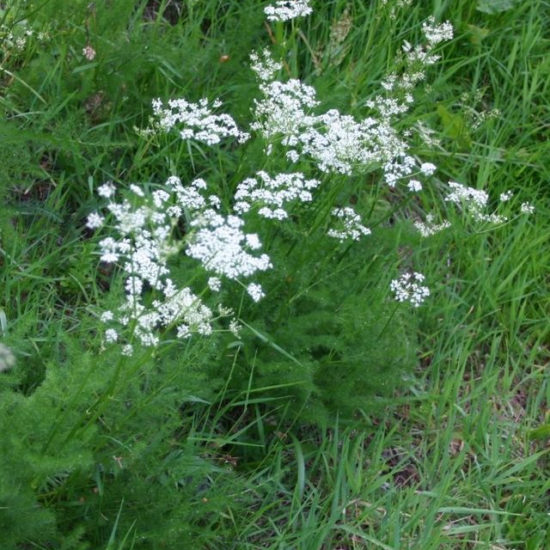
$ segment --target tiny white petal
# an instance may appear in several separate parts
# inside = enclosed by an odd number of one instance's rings
[[[94,212],[89,215],[87,219],[86,227],[90,228],[91,229],[95,229],[100,227],[103,225],[104,219],[102,216],[97,213]]]
[[[265,295],[265,294],[261,286],[261,285],[254,283],[250,283],[247,287],[247,291],[248,293],[255,302],[259,302]]]

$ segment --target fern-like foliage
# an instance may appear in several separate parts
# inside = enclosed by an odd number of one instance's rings
[[[388,294],[388,267],[397,259],[391,249],[381,247],[383,235],[377,238],[376,251],[367,241],[347,247],[337,247],[326,237],[321,237],[309,247],[294,247],[285,260],[285,268],[276,270],[270,283],[275,289],[261,306],[261,316],[252,325],[245,342],[246,371],[255,370],[254,387],[279,388],[276,393],[291,396],[294,407],[304,421],[323,423],[337,414],[342,418],[351,419],[359,413],[371,414],[385,404],[414,364],[415,337],[413,316],[406,308],[398,307]]]

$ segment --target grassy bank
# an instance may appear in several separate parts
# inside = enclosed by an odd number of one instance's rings
[[[242,548],[319,549],[544,549],[550,544],[548,439],[549,273],[550,262],[548,182],[550,176],[548,132],[550,9],[548,2],[477,1],[416,3],[350,0],[312,3],[313,13],[287,22],[267,21],[263,3],[252,1],[12,1],[1,7],[0,234],[0,546],[4,549]],[[153,347],[140,337],[139,315],[119,309],[130,293],[122,254],[107,262],[104,238],[127,239],[138,251],[146,248],[107,205],[126,202],[134,213],[177,176],[186,190],[218,198],[220,216],[234,214],[241,182],[263,171],[272,175],[299,171],[311,184],[312,200],[289,198],[283,220],[262,216],[263,196],[243,217],[247,234],[259,235],[263,248],[246,247],[251,273],[235,276],[193,247],[202,235],[204,213],[187,197],[169,229],[170,246],[153,261],[169,267],[171,280],[193,292],[193,305],[202,304],[203,324],[185,318],[186,339],[180,316],[152,324]],[[263,86],[297,79],[316,90],[315,116],[332,109],[358,120],[387,120],[366,102],[393,93],[403,102],[405,88],[384,89],[389,74],[411,74],[403,44],[424,44],[423,27],[430,16],[453,25],[453,36],[427,50],[440,58],[426,66],[406,108],[390,125],[415,161],[435,166],[416,192],[404,180],[389,186],[383,160],[325,168],[310,142],[300,142],[296,163],[287,154],[289,147],[258,112]],[[151,102],[174,99],[222,101],[211,113],[229,113],[238,128],[251,134],[248,141],[227,133],[215,144],[163,130]],[[419,304],[399,301],[389,285],[404,273],[422,273],[430,294]],[[450,199],[449,180],[489,194],[482,211]],[[270,82],[251,71],[250,53],[267,47],[280,66]],[[162,289],[147,279],[133,307],[152,308]],[[338,214],[351,207],[361,218],[362,236],[356,241]],[[450,226],[425,238],[414,225],[430,215]],[[269,254],[269,270],[249,258]],[[261,284],[265,297],[257,302],[251,284]],[[191,182],[206,180],[206,191]]]

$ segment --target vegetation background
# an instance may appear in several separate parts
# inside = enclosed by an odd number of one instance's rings
[[[115,348],[102,351],[98,308],[117,302],[122,293],[116,273],[98,262],[97,238],[85,226],[87,215],[100,207],[94,191],[102,182],[160,184],[174,169],[183,180],[207,173],[227,201],[240,177],[261,165],[261,147],[251,144],[242,152],[224,146],[213,152],[168,140],[154,148],[134,131],[146,125],[154,97],[221,98],[227,111],[245,124],[257,89],[247,56],[262,45],[279,46],[257,0],[37,1],[14,0],[0,3],[0,139],[0,321],[2,344],[16,355],[16,366],[0,372],[0,545],[1,549],[247,548],[346,549],[542,549],[550,546],[548,437],[549,279],[550,258],[548,188],[549,175],[550,3],[540,0],[383,1],[339,0],[313,3],[314,14],[297,22],[288,54],[289,73],[315,86],[325,105],[360,116],[362,101],[378,91],[404,40],[414,41],[427,17],[451,21],[456,37],[444,46],[403,126],[429,126],[439,146],[417,148],[423,160],[437,164],[439,176],[489,191],[492,197],[513,189],[508,222],[495,228],[476,227],[455,215],[452,228],[425,241],[414,233],[411,222],[442,192],[437,180],[421,200],[396,209],[397,197],[385,190],[372,195],[373,174],[334,181],[334,191],[319,204],[327,206],[343,193],[383,220],[373,241],[338,248],[320,237],[301,247],[312,220],[298,212],[293,230],[267,231],[276,269],[265,277],[266,301],[256,306],[243,299],[239,314],[246,323],[240,342],[225,333],[181,343],[167,340],[161,349],[124,359]],[[432,295],[423,307],[413,310],[388,303],[388,284],[404,255],[428,277]],[[513,215],[526,200],[536,205],[532,216]],[[241,304],[240,289],[230,289],[226,299]],[[93,60],[82,54],[87,45],[96,51]]]

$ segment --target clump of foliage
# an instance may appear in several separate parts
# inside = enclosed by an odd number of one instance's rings
[[[447,85],[459,46],[483,49],[487,26],[507,21],[506,8],[438,7],[437,18],[406,1],[312,3],[307,0],[216,2],[32,2],[17,0],[0,7],[1,111],[0,198],[6,203],[0,223],[0,537],[6,549],[178,548],[191,544],[203,548],[351,548],[357,546],[439,548],[470,543],[461,537],[471,533],[477,543],[544,545],[544,487],[535,473],[548,465],[533,441],[518,446],[524,430],[506,418],[507,410],[547,425],[536,411],[544,406],[544,383],[531,401],[520,400],[522,388],[542,379],[537,365],[525,375],[522,365],[540,359],[546,334],[537,320],[544,308],[539,265],[526,254],[544,250],[545,240],[534,230],[532,198],[510,184],[523,173],[535,179],[548,174],[515,126],[510,151],[495,92],[456,95]],[[497,403],[501,385],[513,390],[524,408]],[[467,170],[472,158],[482,165],[476,179]],[[507,159],[518,170],[504,177],[501,166]],[[513,70],[518,46],[514,45],[506,70]],[[533,440],[545,431],[532,425]],[[532,518],[522,509],[528,499]],[[433,389],[423,377],[433,375]]]

